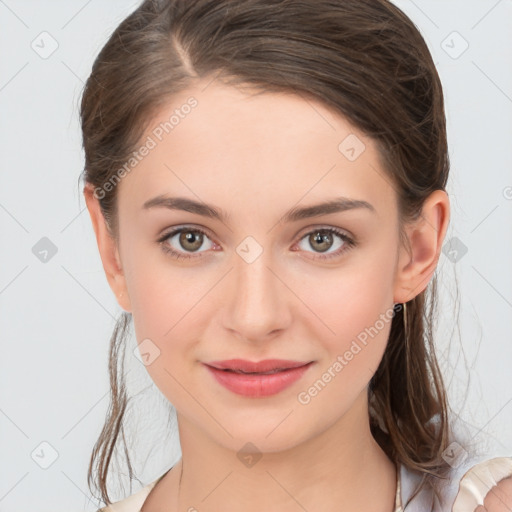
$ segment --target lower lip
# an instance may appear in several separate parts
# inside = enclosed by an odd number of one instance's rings
[[[244,374],[221,370],[205,365],[219,383],[229,390],[239,395],[251,397],[264,397],[273,395],[282,391],[301,378],[306,371],[314,363],[309,363],[306,365],[291,369],[285,370],[272,374]]]

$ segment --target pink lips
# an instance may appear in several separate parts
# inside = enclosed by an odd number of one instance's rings
[[[306,362],[272,359],[255,362],[237,359],[214,361],[204,364],[218,382],[229,390],[237,394],[250,397],[263,397],[273,395],[285,389],[301,378],[313,362]]]

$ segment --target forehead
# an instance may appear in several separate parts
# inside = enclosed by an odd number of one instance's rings
[[[298,202],[312,202],[336,195],[367,200],[379,212],[395,200],[390,181],[384,174],[374,142],[354,127],[342,116],[322,103],[304,95],[269,92],[257,94],[251,89],[230,86],[214,81],[209,83],[201,82],[175,96],[160,108],[152,118],[139,144],[152,147],[121,182],[120,201],[139,208],[148,199],[161,194],[184,195],[207,200],[229,211],[229,204],[274,203],[287,203],[290,207]]]

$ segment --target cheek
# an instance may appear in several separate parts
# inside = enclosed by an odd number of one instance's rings
[[[351,408],[355,400],[366,387],[375,373],[386,349],[394,313],[393,302],[389,304],[385,296],[379,298],[373,293],[357,293],[351,300],[343,293],[351,291],[347,282],[347,287],[341,287],[337,309],[326,320],[334,333],[316,328],[316,336],[322,345],[319,349],[323,351],[323,356],[319,360],[316,370],[304,384],[297,396],[297,401],[310,412],[314,410],[323,411],[323,422],[333,422]]]
[[[348,267],[342,267],[338,270],[331,270],[322,275],[316,274],[302,280],[300,284],[301,289],[300,294],[307,298],[305,302],[309,309],[316,313],[318,326],[317,332],[323,332],[322,338],[326,340],[330,348],[342,347],[348,340],[356,337],[367,328],[371,327],[380,319],[382,314],[392,315],[393,301],[393,258],[388,256],[387,261],[375,257],[369,258],[363,258]]]
[[[134,322],[140,334],[136,339],[153,338],[160,340],[180,322],[186,322],[190,320],[186,313],[193,308],[196,296],[200,291],[200,283],[197,276],[190,268],[180,267],[171,261],[156,242],[137,243],[137,237],[128,233],[125,237],[125,247],[123,263]]]
[[[377,369],[387,344],[394,314],[393,307],[393,251],[377,251],[368,258],[361,257],[350,269],[345,268],[331,272],[329,278],[316,279],[321,285],[315,285],[313,277],[302,281],[302,293],[306,294],[308,307],[318,316],[311,316],[310,327],[312,337],[320,341],[324,356],[315,376],[320,376],[322,381],[337,382],[331,388],[345,388],[342,394],[346,395],[348,389],[360,390],[365,387]]]
[[[165,273],[159,272],[156,266],[140,273],[132,284],[131,293],[133,294],[132,311],[137,332],[137,340],[152,338],[162,351],[175,352],[189,345],[189,340],[194,338],[194,329],[197,328],[201,307],[200,299],[204,296],[209,287],[197,282],[197,277],[189,279],[189,274],[176,270]]]
[[[141,353],[150,352],[152,359],[145,367],[158,388],[175,405],[182,404],[179,398],[181,391],[178,382],[183,382],[195,362],[194,350],[199,338],[196,320],[201,307],[197,298],[204,294],[204,286],[201,294],[196,290],[191,289],[191,284],[184,273],[176,269],[171,270],[160,262],[160,266],[143,265],[130,282],[130,297],[133,297],[132,306],[135,333]]]
[[[129,293],[136,339],[141,353],[150,354],[150,360],[145,362],[147,371],[160,389],[162,385],[170,386],[173,380],[168,372],[173,373],[173,363],[184,361],[187,348],[187,329],[194,318],[194,305],[197,300],[194,292],[190,289],[191,283],[187,273],[180,269],[165,263],[165,254],[159,254],[160,249],[151,248],[147,249],[136,244],[130,245],[126,236],[126,257],[123,261],[128,292]]]
[[[204,337],[203,332],[216,311],[211,302],[213,294],[220,292],[214,285],[219,278],[218,273],[207,267],[181,265],[172,260],[158,247],[146,248],[135,245],[131,248],[127,243],[127,285],[130,298],[136,338],[139,343],[144,342],[158,355],[151,364],[147,366],[147,370],[159,388],[169,397],[174,396],[180,386],[169,375],[175,376],[181,383],[195,365],[199,351],[197,346]]]

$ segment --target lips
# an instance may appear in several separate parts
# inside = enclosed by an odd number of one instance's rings
[[[232,359],[230,360],[215,361],[204,364],[218,369],[246,374],[271,374],[286,370],[297,368],[309,364],[310,361],[298,361],[275,359],[270,359],[257,362],[252,362],[247,360],[237,359]]]
[[[213,361],[209,363],[203,363],[217,383],[235,394],[253,398],[262,398],[277,394],[291,386],[300,379],[314,363],[314,361],[305,362],[273,359],[256,362],[236,359],[221,361]]]

